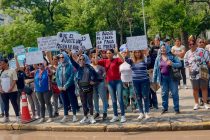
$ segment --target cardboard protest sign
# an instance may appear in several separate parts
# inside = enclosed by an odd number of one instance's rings
[[[10,60],[9,63],[9,68],[14,69],[18,68],[16,66],[16,61],[14,60]]]
[[[96,47],[100,50],[104,50],[113,49],[115,47],[117,43],[116,42],[116,31],[99,31],[101,32],[97,32],[96,35]]]
[[[50,36],[48,37],[43,37],[37,38],[38,47],[40,51],[52,51],[57,50],[57,45],[56,47],[57,43],[57,36]]]
[[[35,47],[28,47],[27,50],[27,52],[35,52],[39,50],[39,48]]]
[[[43,63],[44,61],[42,51],[37,51],[35,52],[30,52],[26,53],[26,64],[30,65],[35,64]]]
[[[92,45],[89,34],[84,34],[86,35],[82,35],[81,38],[81,49],[83,50],[87,50],[92,48]]]
[[[146,50],[148,48],[147,39],[146,35],[144,35],[142,36],[128,37],[127,38],[127,43],[128,49],[129,51],[140,50]]]
[[[23,45],[19,45],[21,46],[13,47],[13,51],[15,55],[20,55],[25,53],[25,49]]]
[[[81,39],[81,35],[77,33],[73,32],[59,32],[57,35],[57,49],[63,49],[78,50],[76,51],[80,50],[81,46],[80,45]]]

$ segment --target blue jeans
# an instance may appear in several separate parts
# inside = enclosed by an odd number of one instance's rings
[[[162,75],[161,87],[162,91],[162,105],[164,110],[168,110],[168,106],[169,94],[169,90],[171,91],[173,100],[174,108],[175,111],[179,111],[179,96],[178,91],[179,93],[178,86],[179,81],[177,81],[171,80],[173,79],[169,76],[164,76]]]
[[[146,81],[133,81],[133,84],[136,95],[138,105],[140,113],[149,113],[149,105],[150,103],[149,104],[150,99],[149,101],[150,88],[150,84],[149,80],[144,80]],[[144,100],[144,111],[143,109],[143,105],[142,100]]]
[[[67,116],[68,114],[68,112],[70,104],[71,104],[73,112],[73,115],[76,115],[76,112],[77,104],[74,98],[75,90],[75,85],[74,85],[70,86],[70,87],[65,90],[67,91],[61,91],[61,97],[64,109],[64,116]]]
[[[107,113],[108,102],[107,100],[106,93],[105,82],[103,81],[104,82],[99,82],[98,84],[93,87],[93,92],[94,106],[96,113],[100,113],[99,108],[99,95],[101,99],[103,104],[103,113]]]
[[[124,104],[123,101],[122,86],[122,81],[120,80],[112,80],[114,81],[109,81],[108,84],[108,89],[111,96],[113,108],[114,114],[114,116],[118,116],[118,114],[117,107],[118,109],[117,102],[117,98],[120,106],[121,112],[121,116],[124,116],[125,114]]]

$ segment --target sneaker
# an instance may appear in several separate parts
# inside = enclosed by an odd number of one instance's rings
[[[100,116],[99,113],[95,113],[94,115],[94,119],[98,118]]]
[[[67,116],[64,116],[60,122],[60,123],[64,123],[67,122],[68,118]]]
[[[120,122],[122,123],[126,122],[126,117],[125,116],[121,116],[121,118]]]
[[[198,110],[199,109],[199,105],[197,104],[196,103],[193,109],[194,110]]]
[[[145,113],[145,119],[149,119],[150,118],[149,113]]]
[[[164,114],[168,112],[168,110],[167,109],[163,109],[161,113],[162,114]]]
[[[0,117],[4,117],[4,113],[2,113],[1,112]]]
[[[188,89],[187,85],[184,85],[184,88],[187,89]]]
[[[206,110],[210,109],[210,108],[205,102],[204,107]]]
[[[110,120],[110,124],[111,123],[118,121],[119,121],[119,120],[118,116],[112,116],[114,117]]]
[[[20,123],[20,117],[18,115],[16,118],[16,123]]]
[[[92,124],[96,123],[96,122],[93,116],[91,116],[90,119],[90,123]]]
[[[45,122],[50,123],[54,121],[52,120],[54,119],[50,118]]]
[[[37,115],[36,114],[35,119],[39,119],[41,117]]]
[[[38,121],[38,123],[42,123],[46,120],[43,118],[42,118]]]
[[[144,114],[142,113],[140,113],[138,118],[136,119],[140,121],[141,120],[144,118]]]
[[[86,117],[82,117],[84,118],[80,121],[81,124],[88,123],[89,119],[88,121],[88,117],[84,116]]]
[[[73,115],[73,120],[71,121],[75,122],[79,121],[78,120],[76,116],[77,115]]]
[[[4,117],[2,122],[5,123],[9,122],[9,120],[10,122],[9,117]]]
[[[103,120],[106,120],[107,118],[107,113],[103,113]]]

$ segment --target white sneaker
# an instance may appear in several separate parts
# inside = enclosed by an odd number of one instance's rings
[[[119,120],[118,116],[113,116],[113,118],[109,121],[112,123],[118,121],[119,121]]]
[[[45,122],[50,123],[54,121],[52,120],[54,119],[50,118]]]
[[[122,123],[126,122],[126,117],[125,116],[121,116],[121,118],[120,122]]]
[[[96,123],[96,122],[93,116],[91,116],[90,119],[90,123],[92,124]]]
[[[76,116],[77,115],[73,115],[73,120],[71,121],[75,122],[79,121],[78,120]]]
[[[143,113],[140,113],[138,118],[137,119],[137,120],[141,120],[145,117]]]
[[[184,85],[184,88],[187,89],[188,89],[187,85]]]
[[[206,110],[210,109],[210,108],[205,102],[204,107]]]
[[[193,109],[196,110],[200,109],[199,108],[199,105],[197,104],[196,103]]]
[[[18,115],[16,118],[16,123],[20,123],[20,117]]]
[[[38,123],[42,123],[46,120],[43,118],[42,118],[38,121]]]
[[[60,123],[64,123],[67,122],[68,117],[66,116],[64,116],[60,122]]]
[[[149,119],[150,118],[149,113],[145,113],[145,119]]]
[[[84,116],[86,117],[82,117],[84,118],[80,121],[81,124],[88,123],[89,120],[88,117]]]
[[[2,123],[6,123],[10,121],[9,118],[10,117],[4,117]]]

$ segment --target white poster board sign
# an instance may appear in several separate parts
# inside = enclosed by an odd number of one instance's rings
[[[83,50],[87,50],[92,48],[92,45],[89,34],[84,34],[86,35],[82,35],[81,38],[81,49]]]
[[[116,40],[116,31],[99,31],[101,32],[97,32],[96,35],[96,46],[99,50],[103,50],[114,49],[117,43]]]
[[[44,61],[42,51],[37,51],[35,52],[30,52],[26,53],[26,64],[30,65],[35,64],[43,63]]]
[[[18,68],[16,66],[16,61],[14,60],[10,60],[9,63],[9,68],[14,69]]]
[[[148,48],[147,39],[146,35],[144,35],[142,36],[128,37],[127,38],[127,43],[128,49],[129,51],[140,50],[146,50]]]
[[[80,45],[81,39],[81,35],[77,33],[73,32],[59,32],[57,35],[57,49],[67,49],[79,51],[81,47]]]
[[[20,55],[25,53],[25,49],[23,45],[19,45],[21,46],[13,47],[13,51],[15,55]]]
[[[57,45],[56,47],[57,43],[57,36],[50,36],[48,37],[43,37],[37,38],[38,47],[40,51],[53,51],[57,50]]]

